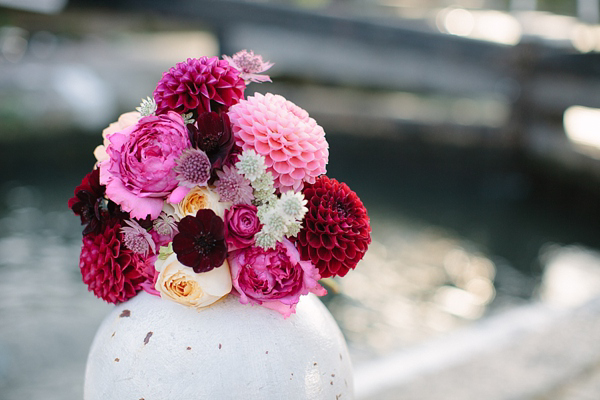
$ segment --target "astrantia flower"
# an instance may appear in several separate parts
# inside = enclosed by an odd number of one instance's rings
[[[150,234],[136,222],[132,220],[127,220],[123,222],[128,226],[124,226],[120,229],[123,236],[123,242],[124,246],[137,254],[141,254],[146,258],[150,252],[155,253],[156,251],[156,245]]]
[[[237,168],[244,177],[252,182],[254,187],[254,183],[257,179],[263,178],[263,181],[269,177],[264,177],[266,169],[264,162],[265,161],[264,157],[258,154],[252,149],[249,149],[243,151],[239,158],[238,162],[235,164]],[[264,185],[268,183],[261,182]],[[262,190],[260,189],[255,187],[258,190]],[[272,181],[272,175],[271,177],[271,183]]]
[[[326,166],[328,159],[328,147],[323,129],[309,116],[307,112],[281,96],[268,93],[267,95],[257,94],[251,96],[232,107],[229,112],[237,145],[245,150],[252,149],[264,156],[267,168],[273,175],[275,188],[282,193],[288,190],[298,191],[302,188],[304,183],[314,183],[316,177],[326,172]]]
[[[83,231],[83,236],[92,233],[99,233],[103,228],[102,221],[112,216],[117,216],[121,213],[117,206],[113,202],[104,200],[105,187],[100,184],[99,179],[99,170],[95,169],[85,176],[80,185],[75,188],[74,195],[68,202],[68,206],[76,215],[80,216],[81,224],[86,226]]]
[[[229,64],[240,71],[240,77],[245,80],[245,83],[255,82],[259,83],[266,82],[271,82],[270,76],[264,75],[258,75],[275,65],[270,62],[264,62],[261,55],[255,55],[252,51],[242,50],[231,57],[224,55],[221,57],[230,63]]]
[[[307,202],[303,195],[292,191],[289,191],[282,194],[279,202],[279,206],[285,216],[290,220],[302,220],[307,210],[306,206]]]
[[[158,83],[153,95],[157,105],[157,114],[161,114],[171,110],[180,114],[194,111],[197,116],[203,112],[218,111],[214,107],[226,109],[237,102],[242,98],[246,86],[237,69],[231,67],[229,63],[216,57],[202,57],[198,59],[190,58],[184,62],[178,63],[163,74],[162,78]]]
[[[220,197],[220,201],[225,202],[230,202],[234,204],[250,204],[254,198],[252,188],[249,181],[237,173],[235,168],[226,166],[224,166],[222,171],[217,171],[218,180],[215,183],[216,190]]]
[[[222,265],[227,255],[227,247],[225,242],[224,223],[222,219],[209,209],[202,209],[197,212],[195,216],[188,216],[182,219],[178,225],[179,233],[173,238],[173,250],[177,255],[177,259],[183,264],[192,268],[196,273],[206,272]]]
[[[265,250],[270,249],[274,249],[276,246],[278,237],[276,237],[273,233],[265,231],[260,231],[254,236],[255,242],[257,247]]]
[[[226,113],[219,114],[212,112],[199,114],[197,126],[191,125],[188,126],[192,146],[205,152],[211,161],[213,168],[219,168],[224,165],[225,161],[233,149],[235,141],[232,132],[229,118]]]
[[[149,97],[145,98],[147,99],[142,99],[141,105],[135,109],[140,113],[141,116],[148,116],[153,115],[156,111],[157,107],[156,103],[153,98]]]
[[[153,221],[153,227],[156,233],[163,236],[168,236],[172,238],[177,232],[177,225],[173,217],[173,216],[166,214],[163,210],[158,218]]]
[[[274,193],[273,178],[270,172],[264,172],[255,179],[252,183],[253,188],[258,191],[262,191]]]
[[[205,152],[199,149],[190,148],[183,151],[181,155],[176,162],[177,164],[174,170],[181,185],[191,188],[198,186],[205,186],[207,183],[211,175],[211,164],[209,159]]]
[[[298,234],[296,244],[303,259],[312,261],[317,267],[322,278],[326,278],[335,275],[344,276],[350,269],[354,269],[359,260],[363,257],[371,240],[370,234],[371,230],[366,208],[356,194],[344,183],[339,182],[326,176],[320,176],[315,183],[304,188],[303,193],[308,203],[308,211],[304,219],[304,227]]]
[[[256,247],[249,247],[233,252],[229,259],[235,292],[239,295],[241,304],[254,303],[280,312],[286,317],[295,312],[295,308],[301,296],[311,292],[321,296],[326,294],[325,289],[318,284],[319,275],[315,267],[309,261],[301,261],[298,252],[292,243],[284,239],[283,243],[279,241],[274,248],[266,250]]]
[[[116,219],[105,226],[103,231],[98,234],[94,233],[84,236],[80,259],[80,269],[83,277],[83,281],[96,296],[110,303],[116,304],[132,298],[141,288],[146,279],[137,266],[144,264],[141,256],[129,250],[124,249],[121,243],[119,230],[121,226]]]

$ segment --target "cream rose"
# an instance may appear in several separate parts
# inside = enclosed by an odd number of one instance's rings
[[[201,308],[209,306],[230,292],[232,288],[232,284],[230,270],[227,260],[219,267],[203,273],[195,273],[193,269],[182,264],[178,261],[175,253],[173,253],[164,260],[158,259],[155,263],[155,267],[159,274],[155,285],[155,289],[160,292],[161,298],[166,298],[184,305],[196,308]]]
[[[103,130],[102,134],[103,140],[103,144],[96,147],[94,151],[94,155],[99,163],[106,160],[110,157],[106,152],[106,148],[110,142],[108,138],[111,134],[121,131],[130,126],[136,124],[141,117],[140,113],[136,111],[128,112],[121,115],[116,122],[111,123],[108,127]]]
[[[173,204],[174,214],[180,219],[188,215],[195,215],[198,210],[203,209],[212,209],[219,217],[224,218],[225,209],[231,206],[231,203],[227,202],[220,202],[218,193],[214,191],[209,187],[195,187],[177,204]]]

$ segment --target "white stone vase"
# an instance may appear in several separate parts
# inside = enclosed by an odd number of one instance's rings
[[[103,321],[92,344],[87,363],[84,390],[84,400],[194,400],[198,399],[291,400],[311,399],[344,400],[353,398],[353,379],[351,363],[343,336],[331,315],[315,295],[303,296],[294,315],[286,319],[279,313],[259,306],[242,305],[236,297],[232,295],[206,309],[197,310],[142,292],[125,303],[118,305]]]

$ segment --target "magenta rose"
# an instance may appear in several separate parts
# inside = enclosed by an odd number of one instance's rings
[[[285,238],[282,242],[277,242],[276,248],[265,250],[259,247],[247,247],[233,252],[229,259],[232,277],[234,292],[239,295],[241,304],[258,304],[277,311],[287,317],[296,312],[295,308],[301,296],[311,292],[321,296],[326,294],[325,289],[317,283],[320,278],[318,271],[309,261],[301,261],[298,252],[292,243]]]
[[[226,210],[224,216],[226,240],[228,247],[230,251],[243,248],[248,247],[254,244],[254,235],[261,230],[261,225],[257,213],[257,207],[253,205],[241,204],[236,204]]]
[[[163,115],[142,117],[137,123],[118,132],[111,134],[108,138],[110,142],[106,150],[109,158],[99,164],[100,172],[100,182],[106,186],[106,195],[134,218],[145,219],[149,214],[153,220],[158,217],[162,209],[163,199],[167,196],[177,187],[178,183],[174,169],[177,159],[186,148],[190,147],[190,143],[187,130],[182,117],[173,111]]]

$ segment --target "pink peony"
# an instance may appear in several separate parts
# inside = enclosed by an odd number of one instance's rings
[[[243,150],[252,149],[265,157],[265,163],[274,178],[274,186],[282,193],[291,190],[298,191],[302,189],[304,182],[314,183],[317,176],[325,173],[328,160],[328,146],[323,128],[316,123],[314,119],[310,118],[307,112],[281,96],[268,93],[264,95],[258,93],[231,107],[229,114],[232,124],[237,146],[241,146]]]
[[[110,143],[107,148],[109,159],[100,163],[100,183],[106,186],[106,195],[134,218],[145,219],[149,214],[153,220],[158,217],[163,205],[163,198],[170,194],[177,186],[178,182],[175,170],[176,161],[183,151],[190,147],[190,143],[187,130],[182,117],[174,112],[169,112],[165,115],[144,117],[135,124],[119,132],[114,133],[109,137]]]
[[[305,295],[311,292],[321,296],[326,294],[325,289],[318,284],[319,274],[315,267],[309,262],[301,261],[297,251],[292,243],[284,238],[283,242],[277,242],[276,249],[264,249],[257,247],[249,247],[233,252],[229,259],[234,289],[239,296],[242,304],[258,304],[277,311],[287,317],[293,313],[301,295]]]
[[[225,211],[225,232],[227,245],[229,250],[233,250],[248,247],[254,245],[254,235],[260,231],[262,225],[257,215],[257,207],[253,205],[241,204],[236,204]]]
[[[237,102],[242,98],[246,86],[238,70],[229,65],[227,61],[218,59],[218,57],[202,57],[198,59],[190,58],[186,61],[177,64],[164,73],[155,90],[153,96],[157,104],[157,114],[161,114],[170,110],[180,113],[195,112],[195,116],[205,112],[218,111],[220,107],[226,109]]]

